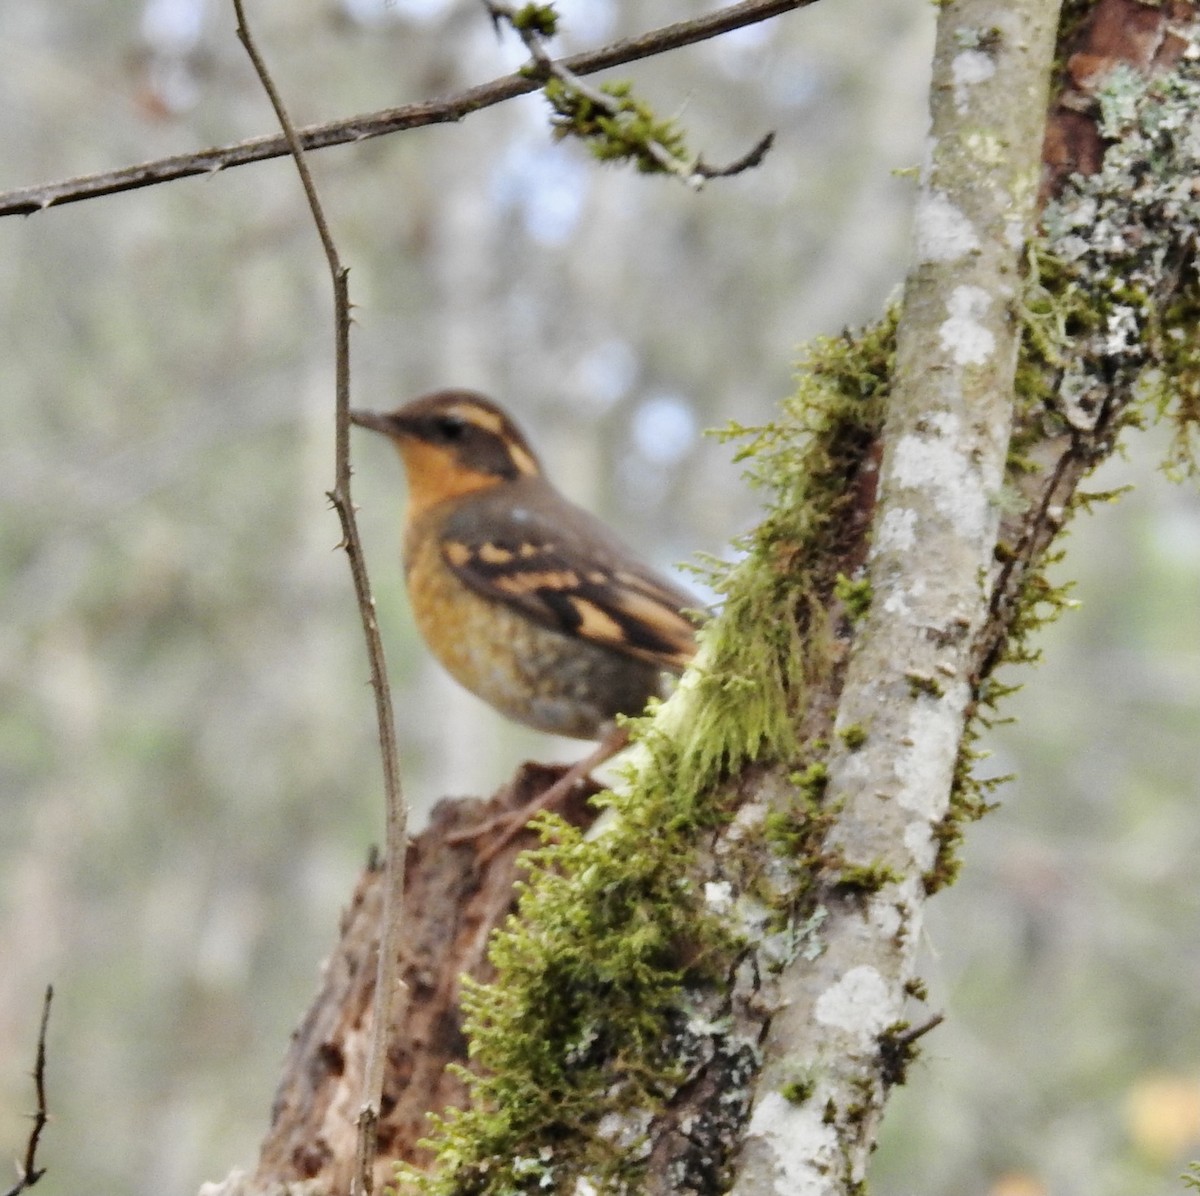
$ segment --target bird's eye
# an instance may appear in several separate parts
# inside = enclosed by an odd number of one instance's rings
[[[456,442],[462,439],[467,427],[466,421],[459,416],[446,413],[435,418],[433,425],[437,438],[447,442]]]

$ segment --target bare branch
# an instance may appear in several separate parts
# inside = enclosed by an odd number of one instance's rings
[[[350,490],[349,427],[350,366],[349,351],[350,308],[347,269],[341,262],[306,161],[304,147],[246,23],[242,0],[233,0],[239,37],[272,104],[297,167],[329,267],[334,293],[336,374],[335,421],[335,487],[327,493],[339,517],[368,652],[383,767],[386,810],[386,840],[384,900],[371,1034],[358,1127],[358,1161],[353,1190],[369,1194],[373,1191],[378,1123],[389,1032],[400,1011],[396,1009],[399,926],[402,911],[407,829],[407,809],[401,786],[393,710],[382,643]]]
[[[285,135],[269,135],[108,171],[0,193],[0,216],[28,215],[50,208],[193,176],[213,174],[229,168],[281,157],[291,152]],[[426,101],[296,130],[299,146],[308,151],[356,142],[409,129],[459,121],[470,114],[539,89],[540,80],[515,73],[476,86],[442,100]],[[561,60],[562,66],[579,77],[674,50],[814,4],[817,0],[744,0],[713,13],[664,27]]]
[[[745,155],[723,167],[710,166],[701,159],[697,161],[693,169],[695,174],[703,179],[731,177],[758,166],[773,146],[775,135],[773,131],[764,135]]]
[[[33,1125],[27,1143],[24,1159],[20,1166],[20,1174],[16,1183],[3,1196],[16,1196],[34,1186],[45,1173],[45,1168],[39,1168],[36,1163],[36,1154],[41,1134],[49,1119],[45,1086],[46,1041],[50,1008],[53,995],[53,986],[46,986],[39,1029],[33,1075],[37,1105],[36,1111],[33,1115]]]
[[[1008,459],[1020,325],[1013,317],[1025,241],[1032,231],[1059,0],[954,0],[940,6],[931,91],[931,140],[917,209],[914,263],[904,288],[866,577],[871,600],[854,633],[823,782],[839,810],[821,851],[868,879],[857,900],[826,898],[819,958],[797,957],[780,972],[778,1007],[762,1045],[764,1062],[732,1192],[737,1196],[771,1190],[778,1174],[809,1196],[842,1196],[861,1188],[889,1089],[899,1080],[919,1035],[901,1021],[913,980],[925,902],[934,883],[975,691],[975,645],[988,627],[1000,524],[997,502]],[[794,1059],[803,1059],[814,1081],[793,1101],[780,1093]],[[967,81],[960,71],[967,53],[979,68]]]

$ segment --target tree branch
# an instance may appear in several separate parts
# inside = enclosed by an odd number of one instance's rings
[[[530,6],[518,11],[512,5],[495,0],[481,0],[498,32],[502,20],[508,23],[530,53],[531,65],[525,70],[546,85],[544,95],[554,111],[555,130],[562,136],[574,136],[586,142],[599,159],[611,161],[632,160],[645,172],[670,174],[697,191],[708,178],[730,177],[760,164],[773,143],[774,133],[768,133],[736,161],[724,167],[712,167],[688,154],[674,122],[657,120],[646,105],[614,86],[591,87],[561,62],[554,62],[545,45],[558,20],[552,9],[535,11],[531,20]],[[562,86],[552,89],[551,80]]]
[[[887,1094],[913,1045],[905,1020],[928,885],[939,858],[939,828],[949,811],[967,719],[974,706],[975,646],[988,623],[999,522],[998,498],[1005,476],[1020,328],[1012,313],[1019,300],[1023,245],[1032,232],[1050,72],[1059,12],[1058,0],[950,0],[940,8],[931,93],[932,147],[917,208],[915,254],[901,314],[868,572],[870,604],[853,643],[824,782],[840,811],[823,848],[854,881],[850,896],[829,890],[818,958],[797,957],[781,975],[778,1009],[769,1030],[734,1194],[778,1191],[777,1175],[808,1196],[842,1196],[861,1187]],[[813,1080],[789,1099],[787,1086],[796,1058]]]
[[[372,1023],[358,1124],[358,1144],[354,1191],[369,1194],[373,1191],[377,1136],[389,1032],[403,1012],[396,1008],[399,931],[403,902],[408,810],[402,793],[392,704],[383,648],[350,489],[349,424],[350,367],[349,350],[350,309],[347,268],[342,264],[323,212],[299,136],[246,23],[242,0],[232,0],[237,19],[237,33],[272,104],[297,167],[329,267],[334,294],[336,375],[335,418],[335,486],[327,494],[338,514],[367,647],[382,759],[385,794],[386,844],[381,935],[377,961]]]
[[[284,156],[291,152],[286,136],[271,135],[90,175],[0,193],[0,216],[29,215],[49,208],[123,192]],[[539,89],[540,80],[512,73],[441,100],[421,102],[296,130],[298,141],[303,150],[323,149],[429,125],[454,122],[476,112]],[[746,0],[702,17],[684,21],[560,60],[563,67],[576,75],[588,75],[690,45],[813,4],[817,0]]]
[[[45,1168],[37,1167],[36,1154],[41,1134],[49,1119],[45,1086],[46,1042],[50,1009],[53,993],[53,986],[46,986],[38,1035],[33,1075],[37,1105],[33,1118],[33,1125],[26,1146],[25,1156],[19,1167],[20,1174],[16,1183],[3,1196],[16,1196],[34,1186],[45,1173]]]

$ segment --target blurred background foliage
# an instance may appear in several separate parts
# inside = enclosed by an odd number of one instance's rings
[[[325,267],[290,163],[276,162],[0,222],[0,375],[6,400],[0,414],[0,1150],[22,1148],[40,990],[54,981],[45,1192],[183,1193],[254,1158],[282,1055],[369,845],[381,836],[379,773],[357,616],[324,491],[332,481],[332,333]],[[513,407],[568,492],[602,512],[663,565],[721,547],[754,519],[755,499],[704,427],[769,417],[805,338],[872,318],[903,277],[913,183],[892,173],[920,159],[933,9],[906,0],[841,0],[622,71],[663,114],[680,113],[694,147],[715,163],[735,158],[770,127],[779,139],[762,169],[693,195],[674,182],[601,167],[547,135],[544,103],[532,96],[462,122],[321,153],[312,164],[352,279],[355,403],[382,408],[443,384],[478,386]],[[994,735],[995,766],[1018,774],[1000,809],[969,835],[963,881],[933,904],[928,932],[932,997],[950,1013],[891,1107],[872,1184],[878,1194],[1173,1193],[1183,1161],[1200,1152],[1200,502],[1155,473],[1163,445],[1149,434],[1102,481],[1138,489],[1075,528],[1062,577],[1076,577],[1081,608],[1046,635],[1046,661],[1010,709],[1021,720]],[[41,182],[260,134],[274,127],[222,0],[35,0],[0,7],[0,189]],[[522,59],[469,0],[257,0],[249,16],[298,123],[314,122],[443,94],[513,69]],[[419,810],[443,793],[488,792],[526,755],[565,758],[581,749],[516,731],[444,680],[412,638],[395,554],[402,481],[388,448],[356,439],[357,492],[396,683],[407,789]],[[694,14],[691,4],[561,3],[568,51]]]

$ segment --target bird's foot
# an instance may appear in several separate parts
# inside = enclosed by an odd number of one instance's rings
[[[485,865],[510,844],[526,827],[531,818],[536,814],[562,805],[575,787],[595,769],[628,744],[628,734],[624,728],[615,728],[597,747],[594,751],[571,767],[557,780],[518,810],[499,814],[483,822],[448,836],[446,841],[453,845],[469,841],[489,840],[480,850],[477,857],[480,865]]]

